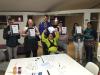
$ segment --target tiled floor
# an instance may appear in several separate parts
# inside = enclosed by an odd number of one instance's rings
[[[9,63],[9,62],[2,61],[1,63],[0,61],[0,75],[4,75],[4,74]],[[72,57],[73,59],[74,57],[74,47],[73,43],[71,43],[66,47],[68,47],[67,51],[68,55]],[[38,56],[41,56],[43,53],[42,49],[43,48],[39,47],[38,52]],[[94,56],[93,62],[96,63],[100,68],[100,64]],[[81,65],[85,66],[87,62],[86,61],[84,57],[83,62],[83,64]],[[25,57],[25,55],[20,55],[17,57],[21,58]]]

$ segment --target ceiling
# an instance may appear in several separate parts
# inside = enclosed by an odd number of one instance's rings
[[[65,10],[80,9],[87,9],[96,8],[100,8],[100,0],[0,0],[0,11],[4,11],[2,12],[9,11],[24,11],[22,12],[26,11],[30,12],[28,11],[44,12],[53,11]]]

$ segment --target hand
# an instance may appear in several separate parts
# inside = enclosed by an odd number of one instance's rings
[[[8,35],[11,34],[11,31],[8,31]]]
[[[47,31],[47,29],[45,29],[44,32],[45,34]]]

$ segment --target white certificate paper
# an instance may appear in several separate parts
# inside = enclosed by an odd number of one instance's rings
[[[76,29],[76,33],[82,33],[82,29],[81,26],[77,26]]]
[[[33,36],[31,37],[35,36],[35,29],[29,29],[29,32],[30,36]]]
[[[48,29],[51,34],[53,31],[55,31],[55,28],[53,27],[49,27]]]
[[[19,32],[19,27],[16,23],[16,25],[11,25],[12,33],[14,34],[18,34]]]
[[[67,27],[62,27],[62,34],[66,34],[67,32]]]

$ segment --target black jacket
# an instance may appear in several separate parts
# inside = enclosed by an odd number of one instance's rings
[[[9,47],[16,47],[18,44],[18,39],[20,39],[20,34],[16,35],[12,35],[7,33],[10,31],[10,26],[6,26],[8,27],[4,28],[3,35],[3,37],[6,41],[6,45]]]

